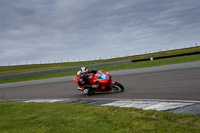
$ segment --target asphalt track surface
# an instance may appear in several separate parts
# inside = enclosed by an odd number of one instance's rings
[[[152,99],[175,100],[181,100],[200,101],[200,62],[193,62],[189,63],[186,63],[153,67],[137,69],[133,69],[121,71],[111,72],[113,76],[113,80],[119,82],[124,85],[126,91],[118,93],[109,92],[103,93],[98,93],[94,95],[87,97],[82,92],[77,90],[77,85],[71,80],[73,76],[53,79],[45,80],[33,81],[17,83],[5,84],[0,84],[0,100],[26,99],[54,99],[83,98],[87,98],[96,99],[94,98],[103,99]]]

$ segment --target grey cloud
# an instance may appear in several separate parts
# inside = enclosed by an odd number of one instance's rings
[[[122,55],[135,53],[162,48],[178,46],[182,46],[187,43],[198,43],[200,27],[199,21],[200,8],[199,10],[200,2],[197,0],[190,1],[186,0],[169,0],[165,1],[155,0],[122,0],[88,0],[84,1],[76,0],[24,0],[18,0],[14,1],[10,0],[0,0],[0,53],[1,65],[7,65],[7,60],[14,61],[19,60],[23,61],[28,60],[52,59],[61,58],[88,58],[104,56]]]

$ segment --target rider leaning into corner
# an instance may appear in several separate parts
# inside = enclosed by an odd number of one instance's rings
[[[98,88],[99,86],[99,84],[91,85],[88,81],[89,74],[92,73],[97,74],[95,73],[99,70],[89,70],[85,68],[87,67],[81,67],[80,71],[77,72],[77,76],[79,87],[76,89],[81,90],[83,90],[85,94],[88,94],[89,93],[89,89],[92,88]]]

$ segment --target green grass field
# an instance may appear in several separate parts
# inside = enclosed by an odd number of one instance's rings
[[[63,103],[0,103],[0,132],[3,133],[94,133],[115,133],[148,132],[166,132],[171,133],[196,132],[196,133],[200,132],[200,120],[198,116],[187,114],[175,114],[167,112],[160,112],[152,110],[147,110],[145,111],[140,109],[128,108],[111,107],[105,106],[105,107],[93,105],[84,104],[68,103],[69,104]]]

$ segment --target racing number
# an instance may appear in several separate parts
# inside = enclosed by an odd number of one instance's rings
[[[106,79],[106,75],[105,74],[101,74],[101,78],[104,79]]]

